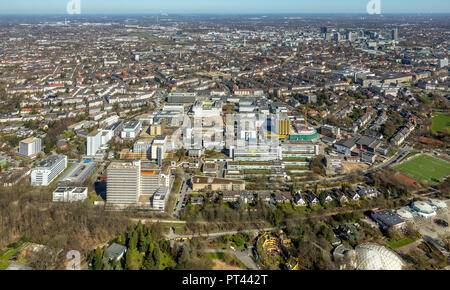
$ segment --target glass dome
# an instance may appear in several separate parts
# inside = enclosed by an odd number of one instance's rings
[[[355,247],[356,255],[356,260],[355,262],[357,270],[402,270],[403,266],[403,262],[395,253],[383,246],[378,245],[374,244],[363,244]]]

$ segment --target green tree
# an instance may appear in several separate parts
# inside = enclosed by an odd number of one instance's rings
[[[158,269],[160,268],[161,258],[161,252],[159,247],[156,243],[153,252],[153,257],[155,268]]]
[[[237,246],[235,247],[240,248],[244,247],[244,245],[246,241],[245,237],[241,234],[237,234],[232,237],[233,243]]]
[[[93,269],[96,270],[102,270],[103,268],[103,256],[102,251],[98,246],[97,249],[95,251],[93,259]]]
[[[146,270],[158,270],[155,265],[154,259],[152,254],[148,254],[145,259],[143,265],[143,269]]]
[[[134,230],[133,229],[131,233],[129,233],[128,246],[128,248],[137,249],[138,239],[138,233]]]
[[[126,270],[139,270],[141,269],[143,257],[142,256],[136,248],[129,248],[126,254],[126,258],[125,267]]]

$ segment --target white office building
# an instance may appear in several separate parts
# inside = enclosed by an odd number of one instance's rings
[[[102,132],[96,130],[87,136],[87,155],[90,156],[95,156],[102,145]]]
[[[168,187],[162,187],[157,190],[157,192],[153,195],[152,200],[152,207],[156,210],[160,211],[164,211],[165,210],[165,206],[167,202],[169,195],[170,192]]]
[[[20,141],[19,146],[19,155],[26,157],[35,157],[40,151],[41,153],[41,139],[33,137]]]
[[[88,196],[88,188],[82,187],[58,187],[53,193],[53,202],[71,202],[84,201]]]
[[[107,170],[107,202],[114,204],[136,204],[141,193],[141,161],[131,163],[118,163],[120,162],[111,163]]]
[[[131,121],[133,122],[129,122],[124,128],[121,133],[121,138],[126,139],[133,139],[137,137],[141,131],[142,125],[140,121]]]
[[[67,167],[67,156],[63,155],[55,155],[57,156],[52,156],[43,161],[36,167],[32,170],[31,177],[31,185],[36,186],[47,186],[61,174]]]

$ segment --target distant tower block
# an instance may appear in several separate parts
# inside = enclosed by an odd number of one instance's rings
[[[234,150],[235,150],[234,146],[230,146],[229,151],[229,157],[233,159],[234,157]]]

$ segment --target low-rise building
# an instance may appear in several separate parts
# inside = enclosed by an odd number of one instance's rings
[[[69,202],[84,201],[88,196],[88,188],[82,187],[58,187],[53,193],[53,202]]]
[[[388,209],[374,209],[371,211],[371,215],[372,219],[378,223],[379,223],[382,228],[400,228],[404,227],[406,223],[402,218],[392,211]]]
[[[228,179],[217,178],[201,176],[192,176],[193,190],[196,191],[204,190],[211,191],[236,191],[245,190],[245,182],[243,181]]]

